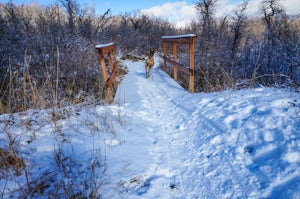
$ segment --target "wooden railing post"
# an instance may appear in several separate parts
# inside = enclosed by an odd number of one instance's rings
[[[107,81],[108,79],[108,73],[107,73],[105,60],[103,52],[100,50],[99,52],[99,56],[100,60],[99,60],[101,65],[103,77],[104,85]]]
[[[163,49],[164,57],[166,57],[167,51],[167,42],[164,41],[163,44]],[[164,63],[163,70],[166,71],[166,59],[164,59]]]
[[[103,77],[103,79],[105,87],[106,97],[105,95],[105,100],[110,103],[113,102],[113,92],[111,89],[111,85],[113,85],[115,89],[117,85],[116,82],[116,77],[118,74],[118,66],[115,54],[114,45],[114,43],[111,43],[107,44],[98,45],[95,47],[98,51],[99,55],[99,61],[101,65]],[[106,54],[109,62],[109,67],[110,77],[108,77],[107,67],[105,61],[105,56]]]
[[[177,45],[175,42],[173,45],[173,59],[175,63],[177,60]],[[174,71],[174,72],[173,76],[175,77],[173,77],[176,82],[177,80],[177,65],[175,64],[173,65]]]
[[[189,75],[189,89],[188,87],[189,92],[193,93],[194,91],[194,81],[195,77],[194,70],[195,65],[194,62],[194,38],[197,36],[194,34],[185,34],[187,35],[169,36],[164,36],[162,37],[163,45],[163,49],[164,53],[163,57],[164,61],[164,71],[166,71],[166,64],[167,62],[173,65],[174,74],[173,75],[174,80],[177,81],[178,77],[178,70],[182,71],[187,74]],[[180,44],[188,44],[189,46],[189,66],[188,68],[177,62],[177,45]],[[167,54],[167,43],[168,43],[172,44],[173,48],[173,59],[168,58],[166,54]]]
[[[194,74],[194,37],[192,37],[191,40],[192,40],[190,44],[189,45],[189,57],[190,65],[191,73],[189,79],[189,90],[192,94],[194,91],[194,77],[195,79]]]
[[[110,70],[110,73],[112,73],[114,67],[113,64],[112,59],[111,52],[108,53],[108,58]]]

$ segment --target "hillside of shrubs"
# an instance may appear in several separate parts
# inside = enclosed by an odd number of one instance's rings
[[[247,3],[240,4],[231,15],[220,18],[215,17],[215,9],[217,0],[201,0],[194,3],[198,14],[194,21],[183,28],[178,28],[173,24],[163,19],[142,14],[138,11],[115,16],[110,9],[103,13],[96,13],[94,8],[82,7],[74,0],[61,0],[56,3],[46,6],[35,4],[18,5],[11,3],[0,3],[0,114],[18,112],[33,108],[46,108],[67,105],[82,102],[102,102],[103,96],[103,86],[97,52],[94,45],[115,41],[118,57],[130,54],[141,56],[146,56],[150,47],[157,49],[157,53],[161,52],[160,38],[164,35],[173,35],[189,33],[197,34],[195,53],[195,88],[197,92],[209,92],[222,90],[230,88],[236,89],[261,85],[269,86],[298,88],[300,81],[300,16],[288,16],[277,0],[266,0],[261,5],[261,14],[254,19],[246,16]],[[188,63],[186,49],[180,46],[178,60]]]

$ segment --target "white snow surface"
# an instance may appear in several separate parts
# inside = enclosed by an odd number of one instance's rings
[[[160,38],[165,39],[174,39],[185,38],[192,37],[196,37],[196,34],[183,34],[185,35],[181,35],[169,36],[163,36]]]
[[[101,198],[210,198],[300,198],[300,99],[299,94],[286,89],[265,88],[234,90],[212,93],[199,93],[191,94],[181,87],[157,66],[152,70],[150,78],[145,78],[144,63],[140,62],[123,61],[129,69],[117,91],[113,105],[80,105],[59,109],[60,117],[53,123],[53,110],[33,110],[17,114],[0,116],[0,128],[3,132],[0,136],[1,147],[7,148],[7,131],[18,137],[20,155],[25,158],[30,180],[50,179],[49,184],[62,179],[61,167],[52,159],[58,147],[71,164],[73,176],[64,174],[65,185],[69,183],[73,184],[81,182],[84,176],[90,176],[91,164],[97,161],[96,180],[99,184],[97,195]],[[6,198],[21,196],[25,191],[18,191],[22,185],[26,190],[26,178],[22,175],[14,178],[0,178],[0,194]],[[31,194],[32,198],[47,198],[50,191],[56,189],[52,184],[39,194]],[[76,188],[71,190],[76,193]]]
[[[94,47],[96,48],[103,48],[108,47],[114,45],[114,43],[112,42],[105,44],[99,44]]]

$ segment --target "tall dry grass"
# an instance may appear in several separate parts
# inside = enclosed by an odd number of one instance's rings
[[[115,137],[115,123],[124,124],[121,118],[123,114],[119,107],[117,115],[111,113],[109,109],[97,108],[93,105],[77,105],[68,107],[54,108],[43,110],[30,110],[22,113],[8,114],[0,116],[0,130],[4,133],[0,135],[0,182],[4,186],[0,188],[0,198],[33,198],[40,197],[63,198],[99,198],[101,195],[103,183],[107,183],[105,174],[107,167],[104,141],[105,137]],[[79,145],[77,137],[89,142],[83,143]],[[46,146],[41,145],[45,138],[48,139]],[[41,150],[44,146],[48,148],[45,151]]]
[[[7,113],[21,112],[30,109],[57,107],[83,102],[87,102],[91,103],[96,101],[101,102],[103,94],[103,83],[99,66],[97,63],[97,56],[96,52],[91,52],[94,54],[86,56],[88,60],[94,59],[93,60],[94,65],[81,65],[85,63],[78,63],[80,66],[69,72],[69,76],[66,75],[66,69],[63,69],[65,66],[60,57],[58,47],[56,55],[57,59],[56,65],[50,66],[41,66],[42,69],[37,71],[36,69],[32,68],[30,64],[31,57],[25,50],[24,57],[24,61],[21,65],[17,65],[10,63],[8,69],[1,80],[0,89],[0,114]]]

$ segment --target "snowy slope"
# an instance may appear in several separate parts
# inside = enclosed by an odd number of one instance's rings
[[[155,66],[149,79],[145,78],[144,66],[142,62],[124,61],[129,70],[117,91],[114,104],[108,106],[96,105],[67,107],[65,113],[54,123],[52,110],[38,111],[30,111],[12,116],[4,115],[0,116],[0,129],[18,134],[21,143],[20,150],[29,165],[29,178],[38,179],[46,173],[50,176],[45,181],[50,184],[40,195],[32,194],[35,198],[46,197],[53,190],[57,189],[60,197],[65,191],[54,187],[53,181],[63,180],[65,186],[71,184],[72,191],[78,193],[81,185],[72,187],[73,183],[78,185],[83,178],[87,183],[89,178],[98,185],[97,192],[102,198],[300,198],[300,94],[286,90],[263,88],[205,94],[206,93],[191,94],[184,90],[166,74]],[[26,185],[26,179],[23,174],[15,179],[11,178],[7,180],[0,178],[0,190],[7,197],[25,194],[17,191],[22,184]],[[70,161],[69,166],[57,164],[53,157],[58,148]],[[0,140],[5,149],[7,137],[4,132]],[[23,121],[33,121],[27,130],[24,130]],[[94,183],[90,183],[87,193],[91,193]],[[61,172],[65,167],[70,169],[66,172]],[[90,165],[101,165],[95,168]],[[35,139],[31,138],[34,131]],[[9,123],[4,121],[14,121]]]
[[[261,88],[252,90],[232,91],[210,94],[190,94],[184,90],[159,69],[155,68],[150,79],[145,79],[142,63],[128,63],[130,71],[118,91],[117,99],[125,99],[124,107],[135,122],[141,125],[144,129],[137,128],[133,125],[134,131],[152,142],[152,146],[147,146],[149,155],[144,151],[146,160],[152,159],[150,165],[141,165],[145,169],[144,173],[135,175],[142,175],[149,189],[142,196],[148,198],[247,198],[278,197],[279,193],[286,198],[300,198],[300,129],[299,94],[281,90]]]

